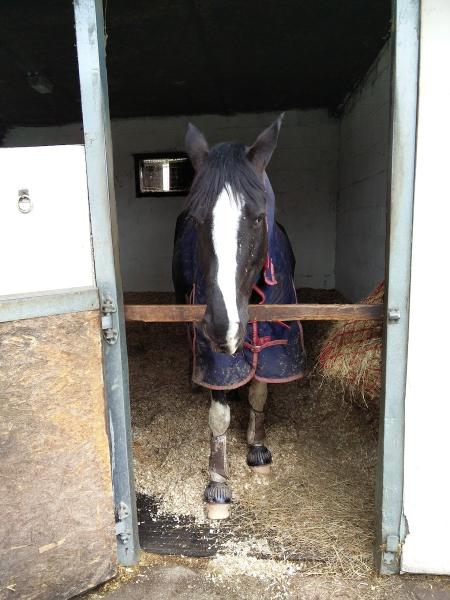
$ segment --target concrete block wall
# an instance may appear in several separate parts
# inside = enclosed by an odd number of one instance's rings
[[[385,263],[386,213],[388,197],[388,180],[390,164],[390,46],[388,41],[362,82],[347,100],[340,122],[336,234],[336,288],[350,300],[356,301],[366,296],[384,277]]]
[[[207,115],[191,117],[152,118],[113,120],[112,127],[114,150],[115,182],[118,212],[122,274],[125,291],[167,291],[172,289],[171,266],[173,235],[176,218],[183,206],[184,199],[179,197],[136,197],[133,153],[182,150],[187,121],[191,120],[204,132],[211,145],[221,141],[236,139],[250,145],[259,133],[277,117],[277,113],[263,113],[228,116]],[[277,148],[268,170],[277,200],[277,217],[287,230],[297,258],[296,285],[320,288],[333,288],[335,284],[336,208],[336,191],[338,176],[339,123],[324,110],[286,112]],[[82,143],[82,131],[79,124],[53,128],[17,128],[8,132],[2,145],[11,146]]]
[[[386,212],[390,155],[390,51],[388,42],[362,82],[347,99],[340,119],[332,118],[325,110],[287,111],[277,146],[268,171],[277,199],[277,219],[287,228],[297,260],[295,282],[298,287],[336,288],[354,302],[367,295],[384,276]],[[121,264],[125,291],[171,291],[171,263],[174,227],[176,219],[184,204],[184,197],[136,197],[133,153],[182,150],[187,121],[191,120],[203,130],[210,144],[235,138],[250,145],[259,133],[277,117],[276,113],[257,113],[229,116],[207,115],[188,117],[161,117],[114,120],[112,126],[116,190],[119,224]],[[16,128],[8,132],[3,142],[3,146],[15,146],[84,143],[80,123],[52,128]]]

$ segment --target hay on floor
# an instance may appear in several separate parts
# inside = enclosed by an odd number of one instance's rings
[[[258,555],[262,560],[279,559],[295,562],[297,570],[305,574],[367,575],[371,570],[374,538],[374,488],[377,434],[374,424],[368,423],[363,414],[340,400],[328,386],[319,385],[318,380],[307,378],[299,382],[270,386],[267,408],[267,445],[272,451],[274,460],[273,473],[269,479],[255,477],[246,466],[246,428],[248,413],[245,390],[241,390],[241,399],[232,403],[232,419],[228,434],[228,449],[230,465],[230,484],[233,490],[234,500],[231,518],[218,526],[226,530],[226,543],[219,551],[219,557],[239,557],[242,561]],[[204,522],[202,494],[208,479],[209,430],[208,425],[209,392],[191,393],[188,383],[188,358],[185,326],[178,324],[152,324],[134,323],[127,326],[128,336],[136,482],[138,491],[158,498],[160,513],[193,516],[198,524]],[[141,296],[141,301],[151,303],[171,302],[171,295]],[[307,346],[314,345],[314,324],[310,323],[306,335]],[[324,332],[322,324],[317,324],[320,338]]]

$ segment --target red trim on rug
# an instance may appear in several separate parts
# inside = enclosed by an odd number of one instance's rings
[[[226,386],[217,386],[203,382],[198,381],[193,378],[192,381],[196,384],[211,390],[229,390],[236,389],[241,387],[255,378],[255,372],[253,367],[248,377],[242,380],[237,383]]]
[[[271,257],[267,254],[265,262],[263,271],[264,275],[264,280],[267,285],[272,286],[277,284],[278,283],[275,276],[275,272],[273,262],[270,258]],[[270,270],[270,274],[271,278],[270,280],[267,276],[267,271]]]
[[[263,274],[265,283],[270,286],[275,285],[278,283],[275,276],[274,266],[269,254],[269,246],[267,252],[263,269]],[[267,214],[265,218],[266,223],[267,237],[269,241],[269,225],[267,219]],[[270,270],[271,279],[268,278],[266,274],[267,270]]]
[[[275,320],[273,322],[285,328],[286,329],[290,330],[291,328],[291,326],[284,322],[283,321]]]
[[[255,374],[254,379],[255,379],[261,382],[274,384],[279,383],[288,383],[297,380],[302,379],[305,377],[305,373],[303,373],[299,375],[294,375],[290,377],[287,378],[273,379],[261,377]]]
[[[263,350],[269,347],[280,345],[288,345],[288,340],[282,340],[270,340],[266,342],[259,344],[251,344],[247,342],[244,342],[244,347],[250,350],[254,353],[259,354]]]
[[[261,301],[257,304],[264,304],[266,298],[264,292],[255,284],[254,284],[252,289],[260,295],[261,299]]]

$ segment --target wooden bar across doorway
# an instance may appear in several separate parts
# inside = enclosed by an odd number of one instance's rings
[[[384,320],[384,304],[289,304],[287,305],[249,305],[249,320],[266,321],[320,320],[335,321]],[[167,305],[125,304],[125,321],[162,322],[186,322],[201,321],[205,311],[205,305]]]

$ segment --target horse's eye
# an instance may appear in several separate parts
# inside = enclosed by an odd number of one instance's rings
[[[264,215],[262,214],[260,215],[256,218],[254,222],[255,222],[255,225],[258,225],[262,223],[264,219]]]

